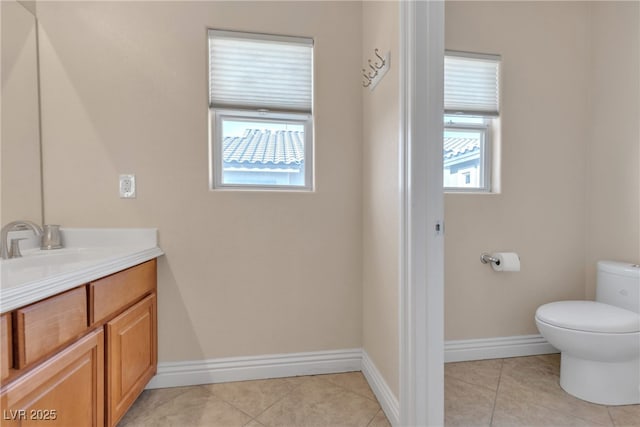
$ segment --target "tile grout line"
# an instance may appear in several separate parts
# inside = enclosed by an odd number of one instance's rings
[[[610,408],[611,407],[607,406],[607,412],[611,421],[612,426],[614,426],[615,427],[616,425],[615,421],[611,413]]]
[[[228,401],[221,396],[215,393],[215,391],[205,387],[208,393],[226,403],[235,409],[252,418],[247,423],[255,421],[262,425],[258,418],[260,416],[286,397],[302,386],[305,383],[302,381],[285,393],[278,399],[255,416],[248,413],[240,408],[236,407],[233,403]],[[312,375],[298,376],[302,377],[312,378],[316,377],[325,383],[339,388],[360,397],[376,403],[379,408],[367,425],[370,424],[381,409],[380,405],[378,401],[353,391],[343,386],[334,383],[325,378],[322,378],[323,374],[316,375]],[[266,381],[275,380],[273,379],[266,379]],[[293,377],[285,377],[288,378],[295,378]]]
[[[584,418],[580,415],[576,415],[571,413],[558,410],[556,410],[557,412],[570,416],[588,423],[594,423],[594,421],[590,419]],[[609,411],[609,407],[606,407],[607,411],[607,413],[612,423],[612,427],[616,425],[612,418],[610,413]],[[544,408],[553,411],[554,409],[549,408],[543,405],[540,406]]]
[[[254,420],[260,424],[265,425],[257,419],[257,418],[263,414],[278,403],[279,402],[283,400],[284,398],[303,385],[303,381],[299,381],[301,383],[293,387],[270,405],[268,406],[254,417],[252,415],[252,420]],[[301,377],[310,377],[308,376],[298,376]],[[287,378],[295,378],[293,377],[284,377]],[[273,379],[269,379],[267,380],[271,380]]]
[[[542,403],[536,403],[539,407],[550,411],[568,416],[585,422],[592,425],[594,421],[588,418],[584,418],[581,414],[577,414],[563,410],[563,409],[554,408]],[[608,406],[605,406],[610,419],[613,423],[613,427],[616,425],[612,418],[610,411]],[[536,355],[532,356],[526,356],[529,357],[534,357],[540,360],[540,355]],[[568,396],[570,396],[566,391],[562,390],[562,393]],[[499,384],[500,385],[502,374],[502,367],[501,370]],[[588,402],[588,404],[593,405],[598,405]],[[559,372],[558,375],[553,375],[558,377],[559,382]],[[492,414],[492,423],[493,421],[493,412]],[[495,410],[495,402],[494,404],[494,412]],[[504,366],[504,359],[502,359]]]
[[[498,388],[494,389],[485,385],[475,383],[467,381],[457,377],[451,376],[449,376],[450,378],[463,383],[471,386],[480,388],[494,392]]]
[[[209,384],[204,384],[199,386],[203,386],[206,391],[212,396],[227,404],[233,408],[234,409],[248,416],[250,419],[247,423],[243,424],[246,426],[249,423],[254,420],[254,417],[250,414],[225,399],[217,394],[211,389],[205,386],[209,385],[217,383],[213,383]]]
[[[379,402],[375,396],[372,400],[372,398],[352,390],[342,385],[338,384],[335,383],[327,379],[323,378],[318,378],[332,385],[343,389],[360,397],[367,399],[376,403],[381,407],[380,403]],[[326,374],[318,374],[317,377],[321,377],[324,375],[328,375]],[[360,371],[353,371],[356,372],[362,372]],[[368,384],[366,385],[370,388]],[[341,374],[337,374],[335,375],[339,375]]]
[[[542,408],[575,418],[590,424],[595,422],[591,419],[583,417],[581,413],[579,414],[574,413],[560,409],[551,407],[544,404],[537,404]],[[557,383],[561,390],[564,395],[571,397],[573,397],[579,401],[585,402],[589,405],[598,406],[605,406],[608,415],[611,422],[612,422],[612,426],[617,426],[609,410],[610,406],[596,404],[591,402],[585,401],[576,397],[572,396],[564,390],[559,385],[559,379],[560,372],[558,371],[557,375],[555,374],[553,375],[557,377]],[[542,356],[546,355],[535,355],[529,357],[534,357],[538,359],[538,360],[542,360]]]
[[[369,427],[373,421],[382,410],[381,407],[373,416],[369,421],[367,424],[367,427]]]
[[[369,398],[358,393],[352,391],[344,387],[334,383],[324,378],[320,378],[324,374],[318,374],[316,375],[309,375],[303,377],[312,378],[317,378],[326,383],[342,389],[357,396],[361,397],[374,402],[378,405],[379,409],[374,415],[368,423],[367,426],[371,423],[382,409],[377,399],[373,400]],[[273,403],[266,408],[252,419],[264,426],[257,418],[263,414],[287,396],[292,393],[304,384],[302,381],[294,387]],[[232,403],[226,402],[230,404]]]
[[[504,357],[501,361],[500,371],[499,375],[498,382],[495,393],[491,417],[490,421],[489,426],[493,426],[493,419],[494,417],[498,394],[500,388],[503,369],[504,367]]]
[[[254,418],[252,418],[248,421],[242,426],[245,427],[250,424],[250,423],[255,422],[261,425],[263,424],[260,423]]]
[[[143,395],[141,394],[133,403],[129,409],[122,417],[117,424],[120,425],[127,415],[128,415],[134,419],[130,420],[129,419],[129,423],[134,423],[135,426],[135,421],[143,416],[149,408],[144,408],[144,411],[138,414],[130,413],[133,406],[140,398]],[[156,403],[156,407],[160,407],[166,405],[167,403],[176,399],[182,395],[188,392],[191,386],[185,386],[181,387],[175,387],[184,390],[174,396],[167,398]],[[149,394],[154,394],[155,390],[144,390],[143,393],[146,392]],[[141,402],[139,403],[146,406],[148,402]]]

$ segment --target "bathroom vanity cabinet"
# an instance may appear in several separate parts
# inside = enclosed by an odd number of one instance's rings
[[[0,357],[1,374],[0,403],[2,425],[94,426],[115,426],[156,372],[157,360],[156,275],[156,259],[146,262],[1,315],[0,330],[1,334]]]

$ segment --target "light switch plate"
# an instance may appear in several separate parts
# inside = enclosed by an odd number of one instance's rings
[[[136,198],[136,194],[135,175],[133,174],[121,174],[119,177],[119,190],[120,198]]]

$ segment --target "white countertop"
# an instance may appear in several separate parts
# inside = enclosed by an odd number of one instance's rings
[[[21,242],[23,258],[0,260],[0,314],[29,304],[163,255],[162,251],[157,244],[157,228],[143,229],[97,229],[61,228],[64,249],[42,250],[35,248],[37,240],[26,231],[17,233],[22,237],[31,237],[30,241]]]

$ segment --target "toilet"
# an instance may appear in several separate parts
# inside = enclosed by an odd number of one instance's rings
[[[562,301],[545,304],[537,309],[535,319],[538,330],[547,341],[561,352],[560,385],[568,393],[583,400],[604,405],[640,404],[640,265],[609,261],[600,261],[597,265],[597,278],[596,301]]]

